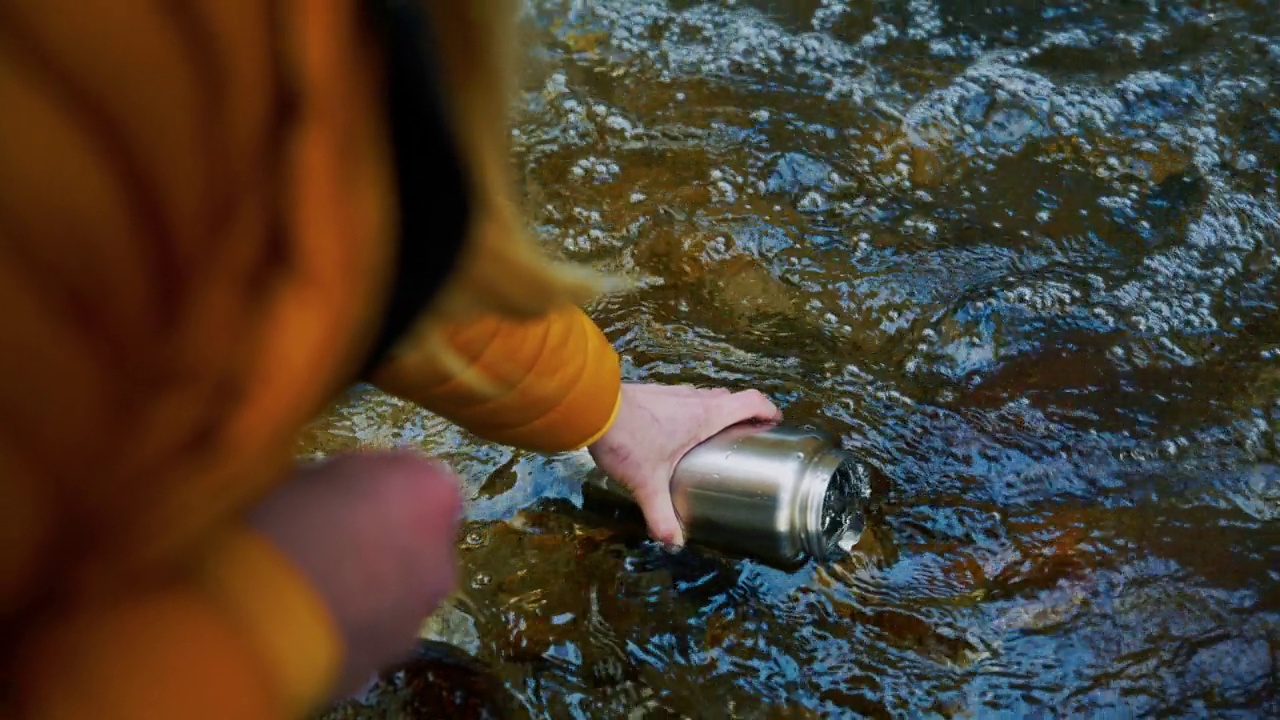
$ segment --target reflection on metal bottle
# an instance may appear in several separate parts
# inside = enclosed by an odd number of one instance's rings
[[[672,480],[673,501],[689,542],[715,547],[775,565],[793,565],[810,559],[824,564],[848,554],[863,536],[865,507],[870,496],[870,471],[844,453],[830,434],[817,430],[778,426],[740,425],[729,428],[692,449],[677,465]],[[588,495],[607,495],[616,500],[631,501],[627,491],[594,466],[586,475],[584,490]]]

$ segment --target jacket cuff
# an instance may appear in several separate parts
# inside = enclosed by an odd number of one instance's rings
[[[616,421],[621,408],[622,400],[622,393],[619,388],[610,416],[604,426],[594,435],[571,450],[580,450],[589,447],[601,439],[612,427]]]
[[[47,621],[18,649],[12,688],[18,696],[16,717],[32,720],[81,720],[85,718],[129,718],[139,720],[226,720],[285,720],[293,716],[286,714],[257,648],[247,638],[241,625],[203,591],[186,583],[140,586],[122,597],[93,599]],[[0,710],[0,717],[14,717]]]
[[[311,712],[327,701],[340,671],[345,651],[339,630],[327,605],[297,567],[265,537],[247,527],[225,535],[209,552],[200,569],[200,579],[203,586],[243,628],[246,639],[257,651],[289,716],[300,717]]]

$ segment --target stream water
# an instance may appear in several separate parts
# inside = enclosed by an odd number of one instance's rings
[[[1046,717],[1051,716],[1280,717],[1280,311],[1277,293],[1280,264],[1280,9],[1275,1],[967,0],[738,2],[540,1],[528,3],[532,48],[512,131],[531,219],[545,243],[572,258],[636,277],[638,288],[589,309],[623,354],[627,379],[763,389],[782,405],[790,421],[823,426],[881,475],[867,536],[848,562],[787,572],[695,549],[670,557],[645,539],[642,526],[583,509],[574,458],[537,456],[479,442],[427,412],[359,387],[307,434],[302,454],[411,443],[447,458],[467,478],[468,518],[461,541],[463,594],[424,626],[424,657],[329,717],[469,716],[572,718]]]

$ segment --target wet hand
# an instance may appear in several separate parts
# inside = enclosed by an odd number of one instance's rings
[[[609,431],[588,449],[597,467],[630,491],[644,515],[651,537],[669,547],[684,546],[684,534],[672,503],[670,483],[675,466],[693,447],[730,426],[749,421],[777,423],[783,414],[765,395],[757,391],[731,392],[725,389],[704,389],[688,386],[649,384],[624,384],[618,416]]]
[[[336,690],[339,698],[361,689],[380,668],[400,659],[412,649],[421,623],[456,586],[456,537],[463,510],[458,478],[443,465],[412,451],[353,454],[299,470],[293,479],[256,508],[249,521],[295,563],[328,605],[345,643],[345,665]]]

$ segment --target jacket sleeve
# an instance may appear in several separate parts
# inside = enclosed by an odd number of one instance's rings
[[[57,720],[77,718],[183,720],[281,720],[304,717],[323,706],[343,654],[340,637],[325,606],[298,571],[263,538],[247,528],[226,535],[204,555],[188,575],[170,583],[134,592],[109,605],[96,604],[60,618],[22,649],[17,679],[22,697],[22,717]]]
[[[600,328],[577,306],[568,306],[534,321],[487,316],[449,326],[444,333],[445,343],[469,370],[497,389],[494,393],[469,382],[465,374],[442,360],[434,348],[420,341],[401,348],[373,374],[373,382],[383,390],[416,403],[487,440],[537,452],[560,452],[578,449],[597,441],[611,426],[619,409],[621,382],[619,358]]]

